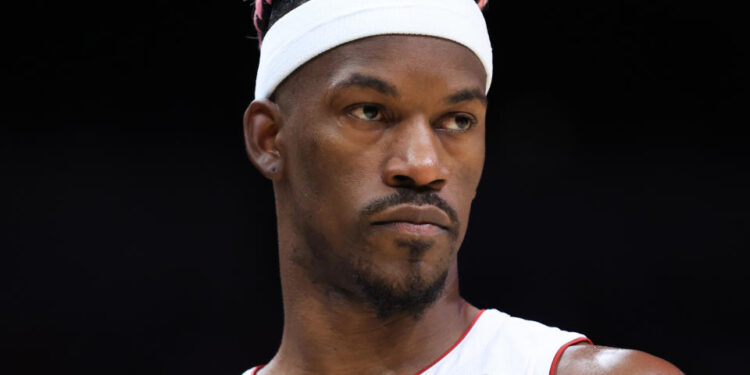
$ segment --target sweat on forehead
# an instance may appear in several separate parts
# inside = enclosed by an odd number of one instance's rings
[[[487,1],[480,1],[479,6],[472,0],[307,0],[287,0],[299,5],[293,9],[282,9],[286,13],[279,17],[274,14],[276,5],[272,4],[270,12],[277,20],[264,37],[256,80],[255,100],[270,98],[277,86],[298,68],[317,56],[340,45],[363,38],[380,35],[415,35],[430,36],[450,40],[466,47],[478,57],[486,72],[485,94],[489,89],[492,76],[492,52],[486,25],[480,9]],[[264,20],[263,3],[270,4],[270,0],[258,0],[255,21],[260,33],[263,26],[260,22]]]

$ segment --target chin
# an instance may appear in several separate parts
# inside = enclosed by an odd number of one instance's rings
[[[450,256],[440,257],[433,262],[431,257],[417,257],[413,255],[382,262],[373,260],[358,262],[354,269],[355,280],[364,301],[371,306],[379,319],[386,320],[394,316],[406,314],[418,319],[426,309],[441,297],[444,289],[450,263]],[[428,254],[419,253],[424,256]]]

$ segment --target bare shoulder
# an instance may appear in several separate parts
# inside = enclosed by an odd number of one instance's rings
[[[561,358],[555,374],[559,375],[649,375],[685,375],[679,369],[667,361],[641,351],[606,347],[591,345],[575,345],[566,349]]]

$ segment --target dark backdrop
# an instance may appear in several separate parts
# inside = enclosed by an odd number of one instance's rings
[[[282,324],[272,191],[244,155],[240,117],[251,98],[257,55],[248,4],[234,1],[69,2],[28,0],[22,9],[3,10],[3,88],[6,94],[0,131],[2,318],[0,325],[4,371],[22,374],[239,374],[244,368],[267,361],[277,348]],[[489,112],[486,168],[460,259],[462,292],[472,303],[588,334],[598,344],[642,349],[672,361],[689,373],[740,374],[748,348],[747,265],[750,220],[747,123],[747,41],[738,37],[745,14],[723,2],[671,1],[492,1],[487,11],[496,62]]]

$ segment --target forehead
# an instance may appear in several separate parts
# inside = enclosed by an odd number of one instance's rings
[[[276,95],[283,96],[289,93],[294,96],[304,93],[310,95],[318,91],[322,91],[339,81],[354,74],[365,74],[385,79],[395,86],[400,86],[407,81],[417,80],[456,87],[445,87],[451,89],[479,88],[484,91],[486,80],[486,73],[480,60],[471,50],[453,41],[427,36],[397,35],[381,35],[362,39],[339,46],[320,55],[303,65],[278,87]]]

